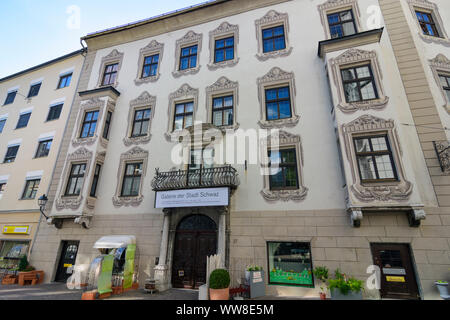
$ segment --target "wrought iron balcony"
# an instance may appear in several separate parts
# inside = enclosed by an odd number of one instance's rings
[[[229,187],[232,189],[236,189],[240,183],[237,171],[230,165],[219,167],[182,170],[165,172],[159,172],[159,169],[156,169],[156,175],[152,182],[152,189],[155,191],[163,191],[184,189],[201,188]]]
[[[435,141],[433,142],[435,149],[438,158],[441,169],[445,174],[450,174],[450,143],[447,141]]]

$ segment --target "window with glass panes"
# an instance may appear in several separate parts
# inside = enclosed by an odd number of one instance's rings
[[[298,174],[297,169],[296,148],[291,149],[269,150],[268,154],[269,158],[269,164],[270,174],[269,178],[271,190],[290,189],[298,189]]]
[[[439,75],[439,76],[441,83],[443,89],[447,97],[447,100],[450,104],[450,75]]]
[[[439,37],[439,33],[431,13],[416,11],[416,15],[420,26],[422,29],[424,34],[427,35],[432,36]]]
[[[144,136],[148,134],[150,120],[151,112],[151,108],[147,108],[149,109],[137,110],[135,112],[132,131],[132,137],[135,137]]]
[[[48,139],[50,140],[47,140],[39,142],[38,148],[36,153],[35,158],[45,157],[48,156],[49,153],[51,148],[52,143],[52,139]]]
[[[159,54],[155,54],[155,55],[144,57],[144,62],[142,74],[142,78],[146,78],[152,76],[156,76],[158,68],[159,58]]]
[[[105,124],[102,136],[104,139],[108,139],[109,135],[110,128],[112,116],[112,112],[108,111],[106,117]]]
[[[370,100],[377,99],[378,95],[376,87],[372,70],[370,65],[365,65],[343,69],[341,71],[342,79],[346,101],[349,103],[354,102]]]
[[[50,121],[59,119],[60,115],[62,110],[63,104],[58,104],[60,105],[55,105],[50,107],[49,112],[47,117],[47,121]]]
[[[275,88],[265,89],[265,93],[266,113],[267,120],[274,120],[290,118],[291,116],[291,111],[290,90],[288,85],[287,87],[283,87]]]
[[[96,194],[99,177],[100,176],[101,166],[100,164],[96,164],[96,166],[95,170],[91,187],[90,196],[92,197],[96,197]]]
[[[362,182],[394,181],[397,181],[397,174],[395,168],[394,161],[388,138],[385,134],[380,136],[362,137],[356,137],[353,139],[360,176]]]
[[[194,103],[192,102],[188,102],[184,103],[176,104],[175,107],[174,126],[174,130],[181,130],[190,126],[193,124],[193,119]]]
[[[20,146],[16,145],[18,146],[9,146],[6,153],[4,160],[4,163],[9,163],[14,162],[18,152]]]
[[[184,70],[192,68],[195,68],[197,65],[197,53],[198,47],[199,46],[195,45],[194,46],[186,47],[181,49],[181,53],[180,60],[179,70]]]
[[[39,187],[40,181],[40,179],[35,179],[33,180],[27,180],[26,183],[24,191],[22,195],[22,199],[34,199],[37,193]]]
[[[214,165],[214,149],[210,148],[206,148],[204,149],[191,149],[190,156],[189,168],[190,170],[194,170],[202,168],[212,168]]]
[[[69,86],[71,82],[72,76],[72,74],[66,74],[68,75],[61,76],[58,85],[58,89],[64,88]]]
[[[41,85],[41,83],[37,83],[39,84],[32,85],[30,88],[27,98],[30,98],[38,95]]]
[[[93,137],[96,129],[96,126],[98,118],[98,111],[89,111],[91,112],[86,112],[85,115],[82,126],[80,137],[81,138]]]
[[[218,127],[223,126],[228,126],[233,125],[233,96],[218,97],[213,98],[213,107],[212,116],[213,124]]]
[[[24,114],[23,114],[19,116],[19,119],[17,124],[16,129],[23,128],[27,126],[30,118],[31,116],[31,112],[28,113]]]
[[[17,92],[18,91],[11,91],[13,92],[8,92],[6,99],[4,103],[4,105],[10,104],[14,102]]]
[[[140,187],[142,173],[142,169],[143,163],[142,162],[138,163],[130,163],[126,164],[125,173],[123,179],[121,195],[123,197],[138,196]]]
[[[82,186],[83,186],[85,172],[86,168],[86,164],[84,163],[80,163],[82,164],[72,164],[70,174],[68,180],[67,186],[66,187],[65,196],[76,196],[80,195]]]
[[[229,38],[215,40],[215,57],[214,62],[216,63],[234,59],[234,37],[227,37]]]
[[[2,119],[1,121],[0,119],[0,132],[1,134],[6,123],[6,119]]]
[[[340,12],[334,13],[327,16],[330,32],[331,38],[339,38],[345,36],[352,35],[356,33],[356,26],[352,10],[347,10]]]
[[[3,194],[6,188],[6,184],[8,183],[3,183],[5,182],[1,183],[0,184],[0,195]]]
[[[282,50],[286,48],[284,25],[280,25],[282,26],[278,26],[265,29],[262,30],[263,40],[263,52],[265,53],[275,51]]]
[[[105,69],[103,77],[102,85],[104,86],[107,85],[112,85],[115,83],[118,71],[118,63],[114,63],[116,64],[111,64],[106,66]]]

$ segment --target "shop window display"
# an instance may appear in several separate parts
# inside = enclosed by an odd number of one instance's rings
[[[27,254],[28,250],[28,242],[7,241],[3,241],[0,246],[0,269],[12,269],[17,267],[21,257]]]

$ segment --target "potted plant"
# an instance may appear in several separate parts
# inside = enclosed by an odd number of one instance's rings
[[[252,277],[253,272],[263,272],[263,268],[259,266],[255,265],[249,265],[251,266],[247,266],[247,268],[245,272],[245,278],[247,282],[250,282],[250,280]]]
[[[229,293],[230,277],[228,271],[224,269],[215,269],[211,274],[209,279],[210,295],[210,300],[229,300]]]
[[[363,286],[364,282],[353,277],[348,277],[337,269],[335,272],[335,279],[329,279],[328,282],[332,300],[362,300],[362,294]]]
[[[438,280],[440,281],[436,281],[435,284],[439,291],[441,298],[445,300],[450,300],[450,294],[448,290],[448,282],[446,281]]]
[[[320,299],[322,300],[326,300],[326,296],[325,287],[327,287],[328,273],[329,271],[327,267],[326,267],[319,266],[315,268],[313,272],[316,277],[321,283],[320,289],[321,289],[320,295]]]

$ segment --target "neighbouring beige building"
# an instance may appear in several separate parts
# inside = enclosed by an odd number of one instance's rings
[[[39,210],[38,199],[41,195],[47,194],[57,157],[76,90],[84,59],[84,50],[79,50],[31,68],[0,79],[0,213],[0,268],[17,266],[20,257],[25,254],[29,255],[38,229],[41,215]]]
[[[181,287],[198,288],[206,279],[206,256],[219,253],[224,266],[230,270],[233,288],[238,286],[248,265],[263,266],[267,295],[317,297],[321,288],[311,272],[318,265],[366,280],[377,266],[380,272],[381,289],[365,287],[364,298],[439,299],[434,281],[450,279],[450,170],[448,150],[450,119],[450,2],[443,0],[218,0],[84,36],[88,51],[48,194],[47,212],[51,219],[40,223],[31,262],[47,273],[46,281],[66,280],[73,264],[85,271],[98,252],[93,246],[103,236],[134,235],[139,253],[138,279],[141,286],[147,278],[156,279],[159,288]]]

